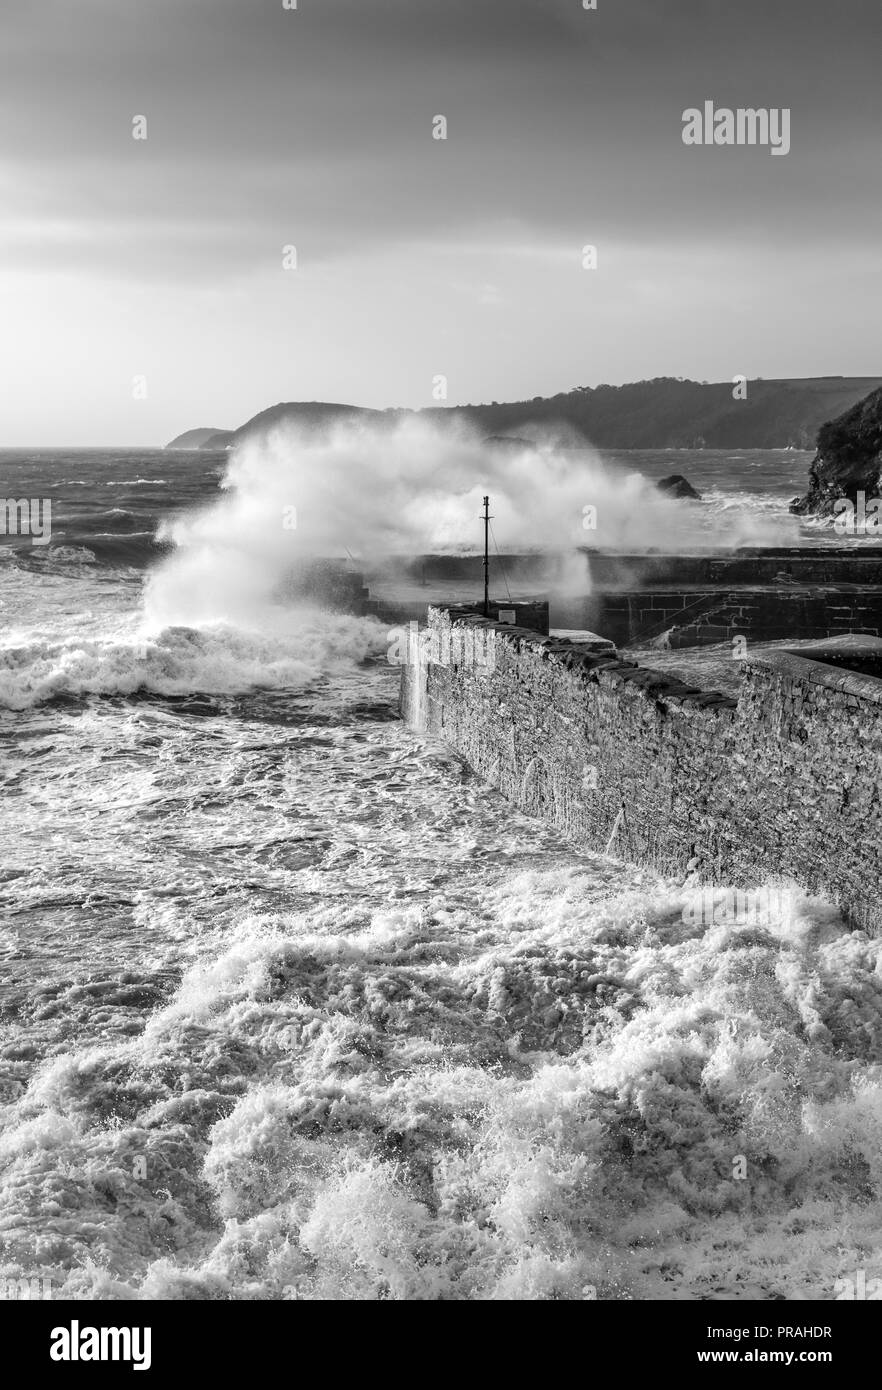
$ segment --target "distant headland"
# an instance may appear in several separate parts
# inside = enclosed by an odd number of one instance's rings
[[[597,448],[813,448],[820,427],[854,406],[882,384],[882,377],[833,377],[773,379],[738,379],[713,383],[666,377],[614,386],[580,387],[551,396],[505,403],[426,407],[421,412],[401,409],[374,410],[341,403],[315,402],[284,402],[268,408],[232,430],[190,429],[167,444],[169,449],[222,450],[288,422],[316,429],[335,417],[359,415],[393,422],[402,416],[421,414],[438,421],[452,418],[469,422],[485,436],[504,436],[511,432],[528,435],[531,427],[560,435],[564,443],[568,432],[582,436]]]

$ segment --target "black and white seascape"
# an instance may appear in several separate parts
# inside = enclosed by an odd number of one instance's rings
[[[882,368],[878,357],[880,89],[875,72],[882,19],[874,5],[673,0],[45,0],[0,12],[0,1300],[71,1302],[82,1326],[94,1302],[531,1301],[823,1304],[882,1298],[882,943],[873,925],[878,849],[849,881],[801,849],[814,809],[801,800],[753,880],[699,859],[667,872],[626,833],[629,801],[596,844],[569,834],[558,813],[505,794],[448,740],[400,718],[401,665],[415,658],[430,604],[483,605],[485,529],[493,620],[514,622],[519,599],[547,603],[546,630],[578,648],[589,630],[629,660],[738,700],[743,661],[838,642],[845,723],[819,801],[832,844],[839,811],[882,780],[882,748],[854,763],[848,729],[877,717],[882,626]],[[486,718],[518,750],[517,714],[496,695]],[[703,833],[716,810],[697,781],[695,822]],[[52,1358],[76,1359],[66,1312]],[[769,719],[769,768],[787,755]],[[742,1324],[788,1321],[753,1307]]]

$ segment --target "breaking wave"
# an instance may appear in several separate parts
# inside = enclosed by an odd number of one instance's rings
[[[6,638],[0,645],[0,706],[17,711],[60,698],[93,695],[131,695],[140,692],[176,697],[196,692],[227,696],[255,690],[303,689],[314,682],[345,671],[386,647],[386,629],[375,621],[299,608],[258,632],[220,624],[201,627],[172,626],[152,633],[136,618],[108,629],[49,636],[43,631]]]
[[[311,914],[246,919],[224,951],[195,965],[136,1040],[49,1060],[9,1112],[0,1138],[7,1269],[40,1267],[69,1297],[340,1299],[831,1298],[836,1277],[858,1266],[880,1275],[882,1148],[882,943],[847,931],[829,909],[802,899],[788,916],[698,929],[683,922],[689,898],[662,888],[609,896],[599,860],[569,870],[496,878],[468,913],[439,895],[371,912],[325,906]]]

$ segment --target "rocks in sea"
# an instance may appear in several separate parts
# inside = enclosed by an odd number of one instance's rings
[[[809,487],[807,493],[790,504],[790,511],[798,514],[813,513],[821,515],[833,515],[837,499],[848,498],[855,504],[858,491],[863,491],[868,499],[882,495],[882,388],[878,388],[834,420],[823,425],[817,434],[817,452],[809,468]]]
[[[535,441],[522,437],[514,436],[493,435],[485,438],[482,444],[496,448],[522,451],[536,449]]]
[[[659,480],[656,485],[659,490],[668,495],[677,498],[683,498],[701,500],[701,495],[689,482],[683,475],[675,474]]]

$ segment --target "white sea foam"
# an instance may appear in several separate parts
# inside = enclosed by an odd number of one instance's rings
[[[347,922],[345,911],[245,919],[235,941],[190,970],[174,1000],[131,1042],[60,1057],[43,1068],[7,1116],[0,1152],[6,1183],[5,1256],[16,1267],[63,1266],[63,1292],[80,1297],[514,1299],[657,1297],[829,1298],[842,1270],[882,1271],[876,1250],[882,1233],[882,943],[847,931],[824,905],[798,899],[790,915],[699,932],[683,924],[684,896],[662,886],[609,896],[588,861],[569,870],[488,875],[469,913],[437,895]],[[141,1155],[149,1181],[132,1176]]]
[[[19,711],[62,696],[129,695],[138,691],[177,696],[195,692],[230,696],[252,690],[302,689],[315,681],[351,672],[369,655],[386,650],[388,629],[372,619],[322,611],[304,604],[264,603],[250,623],[235,624],[217,620],[191,625],[151,621],[142,604],[140,585],[125,576],[108,576],[90,566],[76,569],[75,590],[64,567],[38,573],[12,565],[5,571],[0,600],[0,707]]]
[[[302,611],[275,632],[250,632],[222,625],[201,628],[167,628],[149,636],[134,625],[128,633],[50,639],[41,633],[31,641],[4,641],[0,648],[0,706],[21,710],[62,696],[94,694],[130,694],[141,691],[165,695],[185,695],[190,693],[235,694],[260,689],[299,689],[347,668],[386,647],[386,629],[374,621]]]
[[[50,1278],[55,1297],[337,1299],[832,1298],[837,1277],[882,1276],[882,943],[848,930],[827,904],[766,894],[758,920],[701,926],[695,894],[603,858],[578,855],[474,781],[451,751],[386,723],[334,721],[325,695],[314,697],[310,725],[281,712],[203,719],[151,705],[44,707],[54,695],[304,690],[315,679],[337,692],[376,693],[360,665],[383,631],[365,621],[282,607],[274,596],[293,551],[265,529],[275,509],[343,495],[352,523],[361,507],[366,547],[391,542],[383,526],[396,499],[411,522],[391,538],[407,546],[430,533],[415,490],[382,494],[383,448],[348,436],[307,450],[307,493],[293,493],[304,457],[282,441],[233,461],[229,496],[179,528],[180,551],[151,582],[146,611],[129,579],[4,569],[0,688],[8,744],[0,838],[0,880],[10,923],[0,1049],[0,1275]],[[470,443],[437,485],[472,513],[486,484],[506,508],[532,505],[527,464],[502,453],[474,489],[473,467],[487,452]],[[396,477],[418,437],[403,431],[391,446]],[[340,530],[315,535],[318,554],[344,539]],[[384,701],[390,706],[394,673],[384,669]],[[372,483],[353,499],[358,467]],[[569,479],[578,520],[585,497]]]

